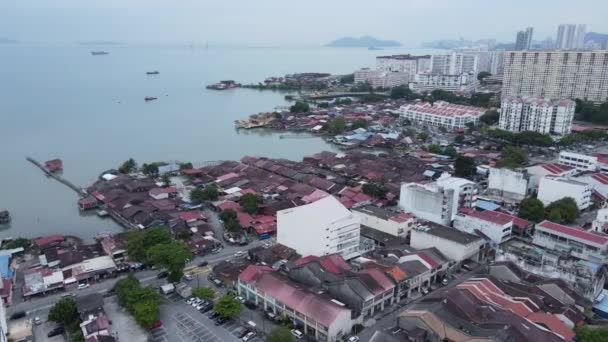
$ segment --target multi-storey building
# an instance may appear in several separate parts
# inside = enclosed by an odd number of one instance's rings
[[[277,212],[277,242],[293,249],[301,255],[309,255],[320,256],[337,253],[341,254],[344,259],[351,259],[360,255],[359,247],[360,239],[360,220],[347,209],[333,196],[328,196],[310,204],[283,210]]]
[[[516,37],[515,50],[529,50],[531,47],[532,40],[533,34],[533,29],[532,27],[528,27],[525,31],[518,31]]]
[[[559,164],[567,165],[575,168],[579,171],[583,172],[588,171],[592,172],[597,171],[598,167],[598,157],[594,156],[585,155],[583,154],[565,151],[561,151],[559,154],[559,158],[558,160]]]
[[[395,236],[406,238],[416,222],[415,217],[410,214],[402,212],[396,212],[370,205],[351,209],[354,215],[360,218],[361,225]]]
[[[363,83],[367,82],[374,88],[390,88],[395,87],[401,85],[408,84],[414,78],[410,78],[410,74],[403,72],[393,72],[378,70],[372,70],[368,68],[364,68],[354,72],[355,83]]]
[[[583,210],[587,208],[591,205],[591,198],[593,187],[589,184],[568,178],[550,176],[546,176],[540,179],[537,198],[546,206],[553,202],[561,199],[565,197],[570,197],[575,200],[579,210]]]
[[[515,132],[528,131],[533,131],[545,134],[551,134],[563,136],[570,133],[575,109],[575,102],[571,100],[551,100],[538,97],[526,97],[524,98],[507,96],[502,99],[499,123],[499,127],[504,130]]]
[[[493,243],[497,245],[509,240],[512,236],[513,219],[505,216],[495,215],[493,211],[488,211],[478,212],[472,209],[466,208],[462,208],[456,216],[453,224],[456,229],[472,234],[476,234],[480,232],[485,236],[490,239]]]
[[[404,55],[400,55],[380,56],[376,57],[376,70],[390,72],[399,72],[408,74],[411,80],[413,80],[416,74],[430,71],[431,61],[431,55],[416,56],[408,54]]]
[[[449,129],[464,128],[469,124],[478,124],[480,117],[486,112],[482,108],[470,106],[453,104],[443,101],[438,101],[432,104],[425,102],[418,102],[400,107],[400,113],[401,117],[423,125],[432,126],[441,126]]]
[[[506,52],[504,63],[504,74],[502,96],[536,96],[563,99],[577,99],[587,100],[597,103],[608,101],[608,51],[603,50],[587,51],[580,50],[576,51],[510,51]]]
[[[548,221],[544,221],[535,225],[535,231],[533,240],[533,244],[550,250],[581,259],[600,264],[608,263],[608,235],[592,231],[586,231],[580,227],[569,227]]]
[[[493,75],[503,75],[504,71],[504,54],[505,54],[504,50],[497,50],[493,51],[488,51],[488,62],[487,70],[484,70],[489,72]],[[479,71],[484,71],[483,69]]]
[[[440,54],[432,55],[431,62],[431,73],[442,75],[455,75],[465,73],[471,73],[476,74],[478,66],[478,56],[474,54],[466,54],[453,52],[450,54]]]
[[[556,45],[556,49],[580,49],[584,48],[584,39],[586,31],[586,25],[582,24],[577,25],[571,24],[562,24],[558,26]]]
[[[416,75],[414,81],[411,85],[411,89],[419,92],[430,91],[437,89],[449,91],[455,91],[470,92],[474,90],[477,83],[476,75],[473,73],[465,73],[452,75],[444,74],[423,73]]]
[[[477,192],[474,182],[461,178],[453,177],[445,173],[434,182],[426,184],[412,183],[406,183],[401,186],[400,200],[399,204],[405,211],[410,212],[419,218],[440,224],[449,225],[454,218],[459,208],[466,208],[471,207]]]

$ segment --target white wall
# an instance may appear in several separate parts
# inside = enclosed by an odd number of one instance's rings
[[[509,239],[512,233],[512,221],[503,225],[478,218],[472,217],[462,213],[457,214],[453,223],[454,228],[471,234],[476,234],[474,230],[479,230],[485,235],[489,237],[495,244],[499,244]]]
[[[580,171],[596,171],[598,166],[598,158],[593,156],[584,155],[584,154],[570,152],[566,151],[562,151],[559,155],[559,163],[562,164],[574,167]]]
[[[450,240],[446,239],[415,229],[413,229],[411,235],[410,245],[415,248],[422,249],[434,247],[451,260],[458,262],[470,258],[476,261],[482,241],[478,240],[468,245],[462,245]]]
[[[414,222],[413,218],[401,223],[391,220],[385,220],[381,218],[362,212],[358,210],[353,210],[353,215],[359,217],[361,224],[383,232],[391,235],[396,236],[405,237],[409,232]]]
[[[560,178],[548,177],[543,177],[540,181],[537,198],[546,206],[553,202],[561,199],[565,197],[572,197],[576,202],[579,210],[583,210],[589,207],[591,203],[591,194],[592,188],[590,185],[579,182],[560,180]]]
[[[504,168],[491,168],[490,170],[488,190],[498,195],[516,200],[522,200],[526,196],[529,186],[529,177],[523,173]]]
[[[451,212],[453,198],[437,187],[420,185],[415,183],[402,184],[399,205],[404,211],[411,213],[417,217],[433,222],[446,225],[450,224],[452,215]],[[447,202],[447,206],[443,205],[444,198]],[[453,194],[450,189],[449,194]]]

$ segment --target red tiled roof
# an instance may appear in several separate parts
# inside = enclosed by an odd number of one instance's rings
[[[358,272],[360,273],[369,274],[376,283],[382,287],[384,291],[386,291],[394,287],[394,285],[390,279],[381,271],[377,269],[373,268],[368,268]]]
[[[608,235],[588,232],[579,227],[569,227],[545,220],[537,225],[537,227],[541,227],[550,230],[566,235],[574,237],[598,244],[604,245],[608,244]]]
[[[605,201],[606,199],[606,197],[600,193],[600,192],[595,189],[593,189],[592,192],[592,194],[599,198],[600,200]]]
[[[207,219],[200,211],[196,210],[192,210],[190,211],[184,211],[179,213],[179,218],[185,221],[188,221],[201,219],[205,220]]]
[[[510,215],[506,213],[495,211],[485,211],[484,213],[488,215],[493,215],[506,218],[512,221],[514,226],[520,227],[522,228],[528,226],[530,223],[530,221],[524,219],[513,215]]]
[[[237,211],[237,220],[238,220],[241,227],[247,227],[251,225],[254,221],[253,217],[249,214],[241,211]]]
[[[276,231],[277,224],[273,223],[260,223],[254,225],[253,228],[256,232],[259,235],[267,233],[272,233]]]
[[[51,236],[42,237],[38,239],[35,240],[35,243],[40,247],[42,247],[52,243],[56,243],[63,242],[64,240],[64,236],[62,235],[49,235]]]
[[[561,164],[553,163],[546,163],[541,166],[544,168],[548,171],[554,174],[560,174],[571,170],[575,168],[573,167]]]
[[[258,274],[258,272],[271,271],[272,271],[272,268],[267,266],[254,265],[250,265],[241,272],[240,276],[239,274],[239,279],[245,282],[248,282],[252,280],[254,276]]]
[[[476,218],[482,220],[500,225],[504,225],[508,223],[512,222],[512,220],[508,218],[487,213],[487,211],[479,212],[472,209],[466,208],[462,208],[458,211],[468,216]]]
[[[608,184],[608,175],[603,174],[599,173],[597,173],[593,175],[592,174],[592,178],[602,183],[603,184]]]
[[[350,270],[352,269],[350,265],[338,254],[326,255],[328,256],[321,257],[319,261],[322,266],[328,271],[335,274],[341,274],[345,270]]]
[[[315,260],[318,260],[318,257],[311,255],[303,257],[302,257],[298,259],[295,261],[294,262],[295,265],[300,266],[306,264]]]
[[[566,341],[571,341],[575,336],[573,330],[569,328],[558,318],[554,315],[540,312],[535,312],[527,316],[527,318],[536,323],[542,324],[555,334],[559,335]]]
[[[227,210],[227,209],[231,209],[236,211],[240,209],[240,205],[237,203],[233,201],[226,201],[216,206],[222,211]]]
[[[426,254],[424,253],[417,253],[418,256],[423,260],[429,264],[433,269],[438,267],[439,265],[438,263]]]
[[[185,169],[181,171],[183,174],[188,175],[197,175],[203,173],[203,170],[198,168],[192,168],[190,169]]]

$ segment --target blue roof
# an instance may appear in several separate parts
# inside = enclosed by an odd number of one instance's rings
[[[476,202],[476,207],[484,210],[488,210],[492,211],[496,210],[500,208],[500,205],[494,203],[489,201],[479,200],[479,198]]]
[[[11,269],[9,268],[9,264],[10,256],[8,255],[3,255],[1,256],[0,257],[0,275],[4,278],[12,278],[13,273]]]
[[[600,316],[601,316],[605,318],[608,318],[608,291],[606,290],[602,290],[602,292],[597,298],[591,310]],[[599,301],[597,300],[600,299]]]
[[[180,166],[174,163],[173,164],[163,165],[164,166],[159,166],[158,169],[159,174],[163,174],[178,171],[180,168]]]

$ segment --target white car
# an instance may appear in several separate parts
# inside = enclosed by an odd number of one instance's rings
[[[296,329],[293,329],[290,331],[293,336],[298,340],[303,338],[304,336],[304,334],[300,331]]]
[[[85,289],[89,287],[90,285],[87,283],[82,283],[84,284],[79,284],[77,288],[79,289],[77,290]]]
[[[242,341],[246,342],[251,340],[258,334],[254,331],[251,331],[245,335],[242,339]]]
[[[238,296],[234,298],[237,299],[240,303],[244,304],[246,300],[242,297],[241,296]]]
[[[40,317],[36,316],[33,321],[35,325],[39,325],[42,324],[42,321]]]
[[[192,303],[198,299],[199,298],[194,297],[190,297],[190,298],[186,300],[186,303],[191,305]]]
[[[355,342],[359,341],[359,337],[357,336],[352,336],[346,341],[351,342]]]
[[[429,289],[425,287],[423,287],[422,290],[423,295],[425,295],[429,294]]]
[[[238,258],[239,258],[245,255],[246,253],[242,251],[239,251],[235,253],[234,256]]]

